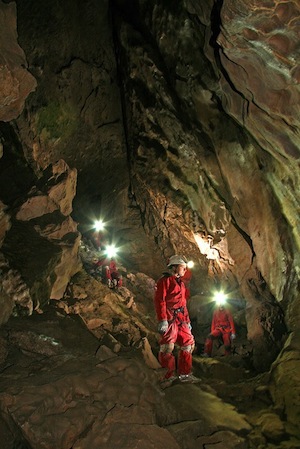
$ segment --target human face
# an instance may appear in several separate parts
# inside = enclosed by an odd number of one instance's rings
[[[179,264],[181,265],[177,265],[175,271],[176,275],[178,275],[180,277],[184,276],[184,275],[186,271],[186,265],[184,264]]]

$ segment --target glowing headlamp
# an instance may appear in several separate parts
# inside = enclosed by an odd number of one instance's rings
[[[227,299],[227,295],[225,294],[221,291],[215,293],[213,298],[216,304],[216,305],[221,306],[226,304]]]
[[[118,249],[114,246],[116,245],[108,245],[106,248],[106,254],[108,258],[112,258],[116,256],[118,251]]]
[[[194,262],[191,260],[187,262],[187,268],[193,268],[194,266]]]
[[[104,222],[101,220],[96,220],[94,223],[94,227],[96,231],[100,231],[104,229]]]

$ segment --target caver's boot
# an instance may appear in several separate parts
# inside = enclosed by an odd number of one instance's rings
[[[192,374],[182,374],[178,376],[179,381],[182,383],[198,383],[202,381],[200,380],[202,379],[198,378]]]

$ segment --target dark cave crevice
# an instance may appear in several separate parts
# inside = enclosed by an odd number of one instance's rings
[[[25,159],[22,146],[12,126],[8,123],[0,122],[0,140],[3,146],[3,155],[1,159],[0,182],[1,200],[10,207],[21,202],[34,183],[35,179],[35,176],[33,171]]]

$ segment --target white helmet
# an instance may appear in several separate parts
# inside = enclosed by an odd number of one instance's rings
[[[174,265],[187,265],[187,261],[185,257],[184,256],[176,255],[172,255],[169,260],[167,265],[168,267],[169,268]]]

